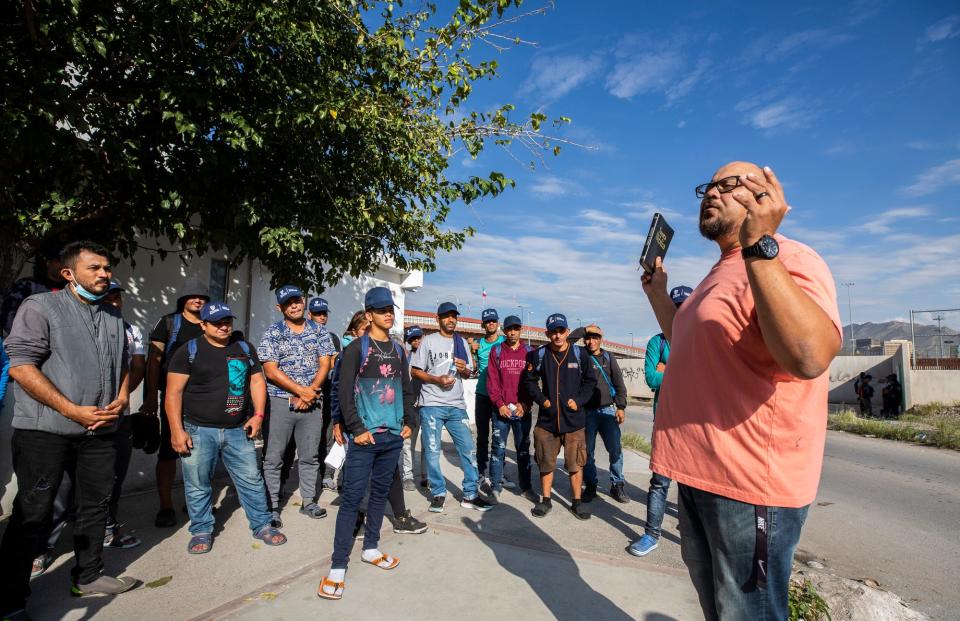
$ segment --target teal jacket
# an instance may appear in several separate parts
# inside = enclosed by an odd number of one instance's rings
[[[657,365],[662,362],[666,364],[669,357],[670,345],[662,333],[652,336],[646,345],[645,366],[645,380],[647,384],[654,393],[653,408],[654,415],[656,414],[656,410],[659,398],[659,394],[663,379],[663,372],[657,371]]]

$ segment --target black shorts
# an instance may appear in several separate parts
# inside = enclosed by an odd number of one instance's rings
[[[157,455],[159,461],[175,461],[180,459],[180,454],[173,450],[172,445],[171,432],[164,407],[165,395],[161,392],[159,409],[160,421],[160,443]]]

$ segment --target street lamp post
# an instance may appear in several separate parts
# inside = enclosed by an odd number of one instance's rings
[[[853,282],[842,282],[840,286],[846,287],[848,300],[848,319],[850,327],[850,335],[852,355],[856,356],[856,342],[852,317],[852,313],[851,288],[856,284]]]
[[[634,334],[633,332],[629,332],[629,333],[631,337],[631,348],[634,348]]]
[[[528,332],[528,346],[532,345],[531,344],[531,332],[529,327],[530,325],[530,321],[532,321],[533,311],[527,311],[527,316],[528,322],[527,320]]]

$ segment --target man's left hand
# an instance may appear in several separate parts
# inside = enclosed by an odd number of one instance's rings
[[[259,416],[253,416],[247,420],[243,427],[246,431],[249,438],[254,438],[260,431],[263,422],[263,418]]]
[[[783,194],[783,188],[770,167],[763,167],[763,179],[755,173],[747,173],[740,177],[742,189],[737,189],[732,196],[746,209],[747,213],[740,230],[739,239],[741,247],[745,248],[754,244],[764,235],[774,235],[778,229],[789,208]]]
[[[617,409],[615,414],[616,420],[618,424],[622,424],[624,422],[625,416],[625,411],[621,409]]]
[[[408,439],[412,435],[412,431],[410,427],[406,425],[405,424],[401,431],[400,435],[403,440]]]
[[[566,405],[571,411],[577,411],[578,407],[576,403],[573,399],[569,399]]]

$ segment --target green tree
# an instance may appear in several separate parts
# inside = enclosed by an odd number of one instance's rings
[[[167,239],[175,252],[230,251],[237,262],[252,256],[271,270],[275,279],[320,287],[337,282],[343,274],[360,275],[389,257],[401,268],[433,269],[436,252],[460,247],[472,230],[449,230],[443,225],[453,205],[499,194],[514,183],[500,172],[454,180],[446,176],[449,157],[461,149],[474,156],[489,144],[521,143],[535,152],[559,152],[558,143],[540,132],[547,118],[539,112],[514,121],[511,104],[487,113],[465,109],[474,83],[497,76],[497,62],[471,60],[471,47],[485,42],[491,51],[523,43],[502,30],[527,15],[517,11],[522,0],[461,0],[448,17],[433,4],[406,11],[400,3],[354,0],[243,2],[227,0],[174,0],[99,2],[84,0],[28,0],[1,8],[0,120],[0,289],[4,289],[30,253],[45,244],[89,235],[130,257],[144,239]]]

